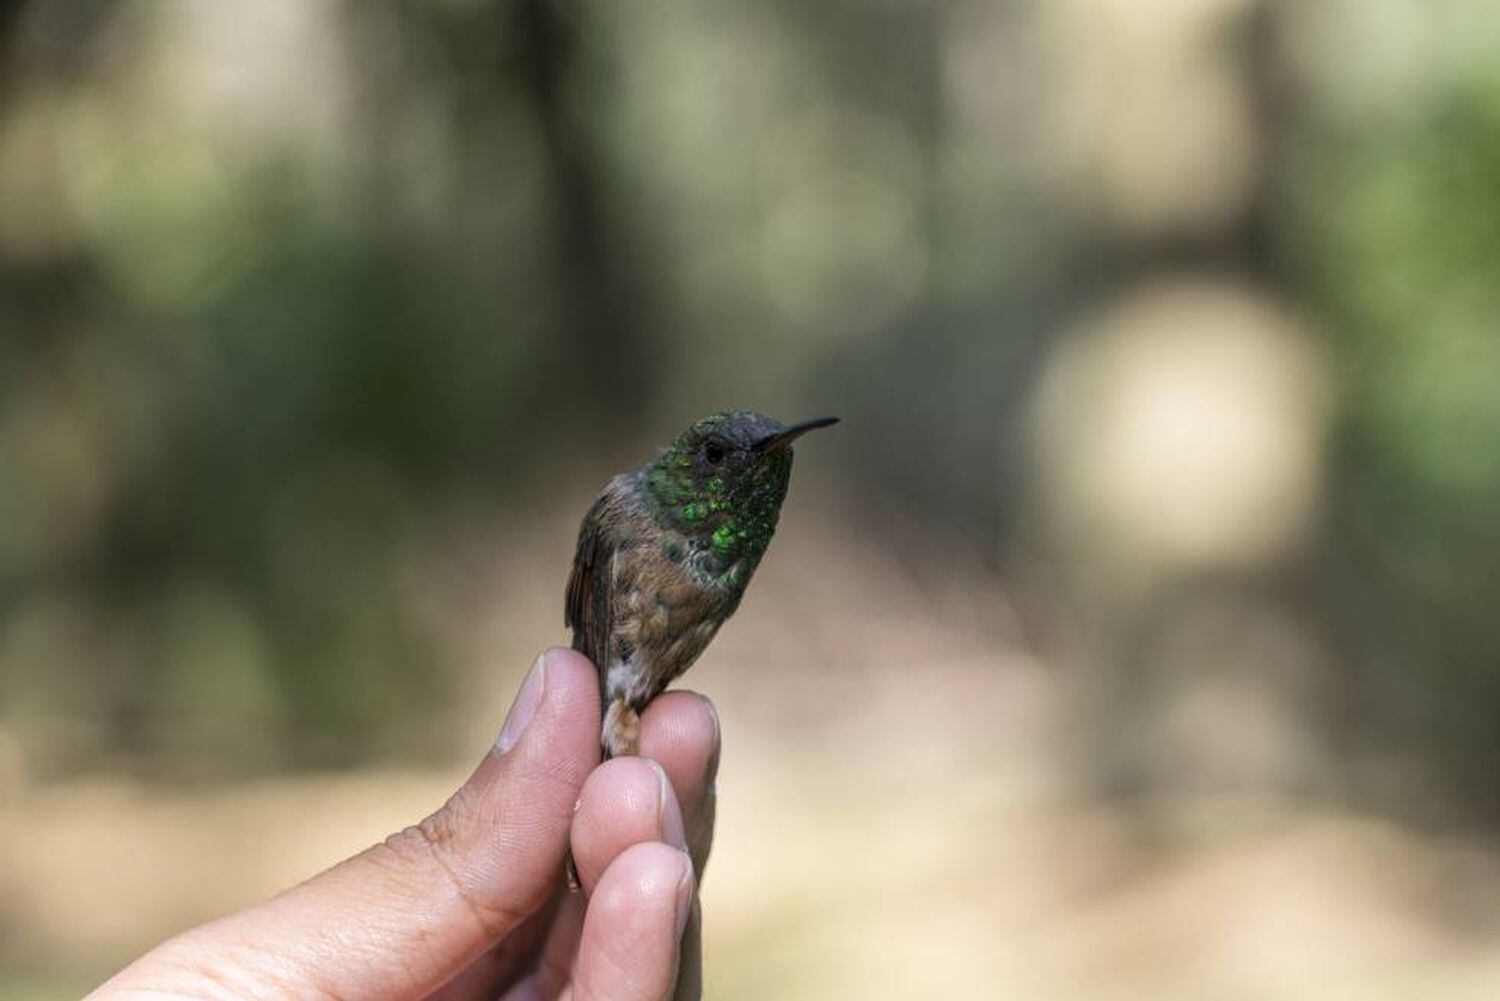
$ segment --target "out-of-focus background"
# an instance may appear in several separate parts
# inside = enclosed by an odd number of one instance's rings
[[[71,997],[155,940],[295,881],[432,809],[484,750],[535,651],[563,639],[561,597],[578,518],[601,483],[707,410],[747,405],[787,418],[837,412],[846,422],[806,441],[780,534],[741,610],[689,679],[720,705],[726,731],[718,847],[704,889],[713,998],[1493,998],[1500,989],[1500,136],[1500,11],[1478,0],[1030,0],[682,5],[571,0],[16,1],[0,7],[0,997]]]

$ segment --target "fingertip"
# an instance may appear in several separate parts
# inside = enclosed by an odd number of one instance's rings
[[[665,771],[658,763],[638,756],[607,760],[589,775],[580,794],[572,826],[571,845],[579,878],[586,892],[591,892],[601,875],[620,854],[635,844],[651,841],[663,841],[683,848],[687,844],[682,813]]]
[[[541,658],[546,666],[548,680],[564,686],[560,691],[568,697],[585,696],[597,704],[598,694],[598,672],[592,662],[580,652],[561,646],[553,646],[544,651]]]
[[[642,720],[641,753],[659,762],[669,776],[688,830],[690,843],[701,858],[706,858],[707,841],[711,837],[713,787],[718,766],[721,742],[719,718],[711,701],[696,692],[677,690],[661,695],[648,706]]]
[[[576,967],[576,985],[584,996],[658,998],[668,995],[677,976],[682,932],[691,917],[694,891],[692,865],[684,853],[659,841],[636,844],[619,855],[606,870],[589,904]]]
[[[597,761],[598,696],[597,674],[588,658],[567,648],[552,647],[540,654],[525,677],[492,749],[495,756],[504,758],[525,739],[540,716],[544,733],[538,742],[551,748],[560,738],[569,751],[578,746],[594,748],[588,768]]]
[[[655,734],[643,734],[643,741],[649,737],[675,745],[696,747],[708,749],[717,745],[720,739],[720,720],[715,706],[708,697],[692,690],[672,690],[659,696],[648,705],[643,715],[643,723],[655,730]]]
[[[684,923],[691,904],[694,881],[691,861],[683,850],[659,841],[647,841],[630,846],[615,858],[602,876],[598,891],[590,906],[591,913],[597,907],[601,913],[625,913],[638,916],[643,907],[651,911],[670,909],[675,927],[680,935],[679,912]]]
[[[707,698],[695,692],[678,690],[666,693],[653,700],[642,716],[641,754],[661,762],[671,776],[680,795],[685,793],[687,785],[700,784],[710,778],[717,764],[721,739],[719,718],[713,703]]]

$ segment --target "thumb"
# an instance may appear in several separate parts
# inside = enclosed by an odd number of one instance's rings
[[[594,666],[580,654],[555,648],[539,658],[523,684],[495,746],[438,813],[266,903],[184,934],[148,954],[105,986],[100,993],[144,986],[162,990],[165,974],[175,970],[188,980],[167,979],[166,984],[227,986],[237,995],[270,985],[278,992],[327,996],[415,997],[430,994],[521,923],[549,897],[560,875],[574,806],[583,781],[598,760],[598,682]]]

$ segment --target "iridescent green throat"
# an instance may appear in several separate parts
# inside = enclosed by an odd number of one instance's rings
[[[717,585],[742,589],[771,542],[788,485],[792,460],[789,451],[760,457],[738,468],[726,468],[707,477],[691,453],[674,443],[645,472],[653,519],[667,534],[663,541],[664,555],[682,561]],[[678,553],[684,543],[688,552]]]

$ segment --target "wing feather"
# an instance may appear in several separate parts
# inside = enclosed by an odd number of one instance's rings
[[[572,569],[566,590],[565,623],[573,632],[572,646],[589,658],[603,675],[608,668],[610,636],[612,632],[612,562],[617,542],[614,531],[616,520],[610,504],[610,490],[606,489],[596,501],[582,522]]]

